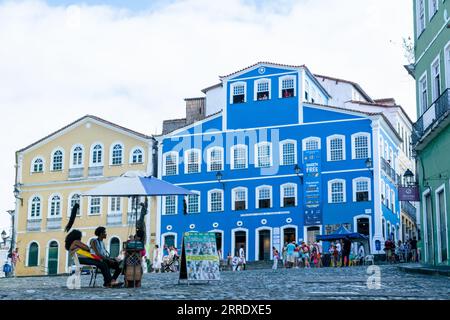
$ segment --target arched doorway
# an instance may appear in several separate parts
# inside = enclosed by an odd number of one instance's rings
[[[316,236],[319,235],[320,235],[320,227],[318,226],[310,226],[312,227],[307,227],[307,235],[306,240],[308,244],[311,244],[315,242],[316,240]]]
[[[113,258],[118,257],[120,253],[120,241],[118,238],[114,237],[113,237],[110,242],[110,257]]]
[[[285,228],[283,232],[283,246],[287,241],[287,243],[291,243],[292,241],[296,241],[296,232],[295,228]]]
[[[357,221],[357,231],[358,233],[366,235],[366,236],[370,236],[370,228],[369,219],[367,218],[358,218]]]
[[[258,233],[259,249],[258,256],[258,260],[270,260],[271,246],[271,234],[270,230],[259,230]]]
[[[47,265],[48,275],[56,275],[58,271],[58,257],[59,251],[58,244],[56,241],[52,241],[49,245],[48,252],[48,260]]]
[[[235,252],[233,253],[237,256],[239,256],[239,250],[242,246],[246,252],[247,237],[245,231],[236,231],[234,234],[234,241],[235,245],[234,250]],[[247,252],[244,253],[247,254]]]

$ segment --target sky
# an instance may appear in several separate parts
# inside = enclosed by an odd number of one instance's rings
[[[218,83],[220,75],[226,75],[261,61],[292,65],[306,64],[313,73],[340,78],[357,82],[373,98],[393,97],[401,104],[412,119],[416,120],[414,82],[403,67],[407,62],[401,40],[413,36],[412,0],[226,0],[222,1],[198,0],[134,0],[88,0],[82,1],[54,0],[0,1],[0,130],[2,157],[0,164],[0,230],[9,228],[10,217],[6,210],[14,209],[13,187],[15,179],[15,152],[87,114],[92,114],[145,134],[160,134],[163,120],[185,117],[185,98],[203,96],[201,89]]]

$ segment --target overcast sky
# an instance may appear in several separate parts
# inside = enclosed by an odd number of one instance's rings
[[[412,0],[227,0],[221,1],[199,0],[134,0],[91,0],[0,1],[0,128],[2,160],[0,164],[0,230],[7,227],[10,219],[5,210],[14,209],[13,187],[15,175],[15,151],[24,147],[86,114],[94,115],[146,134],[160,133],[163,119],[185,117],[184,98],[202,96],[201,89],[220,82],[218,76],[228,74],[260,61],[297,65],[306,64],[311,72],[356,81],[373,98],[394,97],[405,109],[412,119],[416,119],[414,83],[402,66],[407,63],[402,46],[402,38],[412,36]]]

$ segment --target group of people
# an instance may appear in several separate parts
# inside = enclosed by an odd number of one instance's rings
[[[178,271],[178,267],[179,256],[178,249],[174,246],[164,246],[164,248],[160,248],[159,245],[155,245],[153,252],[152,267],[152,272],[155,273],[159,272],[163,272],[165,266],[172,266],[169,271]]]
[[[89,246],[81,241],[82,237],[81,231],[74,229],[66,236],[65,243],[65,247],[73,257],[76,254],[80,264],[96,266],[101,272],[104,280],[103,286],[106,288],[121,287],[124,283],[117,280],[121,274],[124,274],[124,265],[126,252],[123,250],[120,256],[112,258],[107,250],[103,241],[107,236],[106,228],[99,226],[94,233],[97,238],[91,240]],[[143,237],[142,230],[137,230],[136,235],[130,238],[129,241],[141,241]],[[142,259],[146,254],[145,249],[144,249],[139,252]],[[114,272],[111,276],[111,270]]]
[[[21,261],[19,253],[19,248],[15,248],[12,252],[8,254],[7,258],[3,266],[2,270],[6,277],[14,276],[14,272],[16,268],[16,264]]]
[[[307,268],[316,267],[323,267],[322,261],[323,249],[321,243],[315,242],[310,245],[303,241],[299,243],[293,241],[289,243],[287,242],[283,246],[281,257],[278,251],[275,247],[272,248],[274,259],[274,263],[272,269],[278,269],[278,260],[283,260],[282,265],[286,268],[296,268],[303,267]]]
[[[418,261],[418,256],[417,241],[415,236],[413,239],[409,239],[404,242],[398,239],[397,246],[394,241],[390,238],[385,241],[385,246],[384,250],[386,254],[386,261],[390,263],[403,262],[414,262]]]

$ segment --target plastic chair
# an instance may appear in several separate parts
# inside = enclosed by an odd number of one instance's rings
[[[89,270],[89,274],[91,275],[89,285],[89,287],[95,287],[96,279],[98,271],[97,267],[93,265],[88,265],[80,264],[78,257],[78,254],[75,253],[73,256],[73,260],[75,265],[75,273],[78,277],[82,275],[82,270],[85,269]]]

